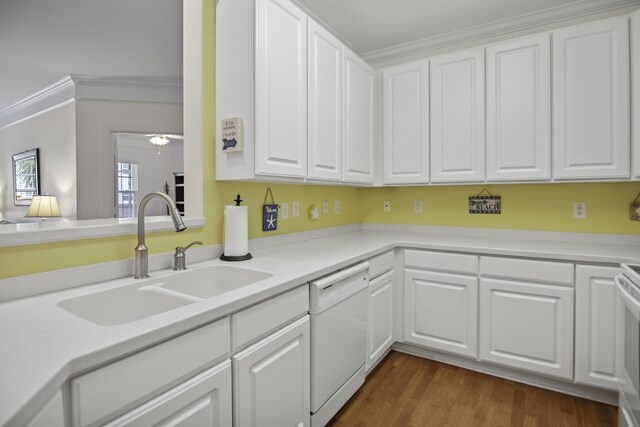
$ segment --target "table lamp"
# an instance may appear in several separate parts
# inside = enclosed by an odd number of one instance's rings
[[[61,217],[61,216],[57,201],[56,196],[44,195],[37,195],[33,197],[30,207],[24,217],[38,217],[42,219],[42,223],[46,221],[46,218],[55,217]]]

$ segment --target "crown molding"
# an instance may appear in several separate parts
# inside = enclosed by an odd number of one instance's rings
[[[438,49],[453,47],[467,43],[487,39],[520,31],[537,28],[547,25],[559,23],[587,16],[605,13],[640,5],[640,0],[583,0],[560,6],[504,19],[438,35],[382,49],[367,52],[363,54],[363,59],[372,65],[401,60],[409,56],[424,55]]]
[[[142,102],[183,104],[182,78],[136,77],[112,77],[81,75],[72,74],[41,90],[5,108],[0,111],[0,128],[7,127],[73,101],[88,100]]]

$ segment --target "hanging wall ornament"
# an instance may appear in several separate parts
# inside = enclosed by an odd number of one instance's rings
[[[273,231],[277,230],[278,206],[275,201],[272,191],[270,187],[268,187],[266,192],[265,199],[263,206],[263,231]],[[268,203],[269,195],[271,199],[271,203]]]
[[[630,220],[636,221],[640,221],[640,201],[639,203],[640,196],[640,192],[635,199],[630,205]]]

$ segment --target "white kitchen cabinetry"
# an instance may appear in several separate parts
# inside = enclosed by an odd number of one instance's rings
[[[374,180],[374,142],[373,125],[374,97],[373,93],[374,87],[374,71],[370,66],[355,54],[345,47],[343,53],[343,181],[352,183],[373,184]]]
[[[481,257],[479,336],[479,356],[481,360],[493,362],[511,367],[570,380],[573,372],[573,264],[490,257]],[[547,283],[537,283],[533,281],[541,281]]]
[[[554,104],[553,109],[554,179],[629,178],[629,48],[628,17],[623,17],[590,23],[555,31],[553,35],[553,56]]]
[[[633,176],[640,179],[640,10],[631,14],[630,19],[631,67],[631,113],[632,120],[631,125],[632,143],[633,165]]]
[[[486,48],[487,66],[487,181],[524,180],[541,180],[550,179],[551,121],[551,69],[550,38],[549,33],[490,46]]]
[[[435,183],[442,182],[467,182],[484,181],[485,177],[485,105],[484,48],[478,48],[435,57],[430,60],[431,102],[431,181]]]
[[[434,349],[474,358],[477,354],[477,256],[405,250],[404,287],[405,309],[404,338],[407,342]],[[451,270],[456,272],[432,271],[434,267],[438,269]],[[417,270],[417,268],[428,269],[425,271]]]
[[[425,60],[383,69],[383,184],[422,183],[429,183],[429,61]]]
[[[234,425],[238,427],[251,426],[297,426],[302,427],[310,425],[310,356],[309,317],[308,315],[262,340],[233,357],[234,379]]]
[[[307,171],[307,16],[299,9],[287,0],[258,0],[256,20],[256,160],[256,173],[283,176],[306,177]]]
[[[309,18],[308,23],[308,127],[308,178],[338,181],[342,179],[342,95],[341,91],[342,73],[342,45],[333,35]]]
[[[616,319],[617,303],[614,278],[620,271],[617,267],[588,266],[578,265],[576,269],[576,318],[575,381],[579,383],[617,390],[616,363],[616,335]]]
[[[31,420],[25,425],[28,427],[64,427],[68,425],[65,420],[65,410],[63,397],[61,389],[59,390]]]
[[[366,363],[366,370],[369,371],[387,351],[391,346],[394,341],[393,330],[394,308],[394,271],[389,271],[381,276],[370,281],[369,290],[368,337],[367,341],[368,355]]]
[[[81,376],[71,381],[71,406],[72,424],[77,427],[102,425],[116,418],[115,425],[146,425],[155,424],[174,414],[178,417],[190,417],[194,420],[201,420],[203,416],[230,420],[231,410],[229,395],[217,396],[216,390],[229,391],[230,372],[228,368],[230,345],[230,328],[229,319],[225,318]],[[207,415],[204,406],[218,411]],[[218,369],[205,370],[218,362]],[[144,420],[156,420],[151,423]]]
[[[231,383],[231,360],[227,360],[149,402],[104,426],[113,427],[174,426],[178,425],[193,426],[230,426],[232,422]]]

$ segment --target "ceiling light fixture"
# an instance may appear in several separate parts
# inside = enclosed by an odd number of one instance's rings
[[[170,141],[170,139],[165,135],[154,134],[149,140],[153,145],[158,146],[163,146],[167,145]]]

